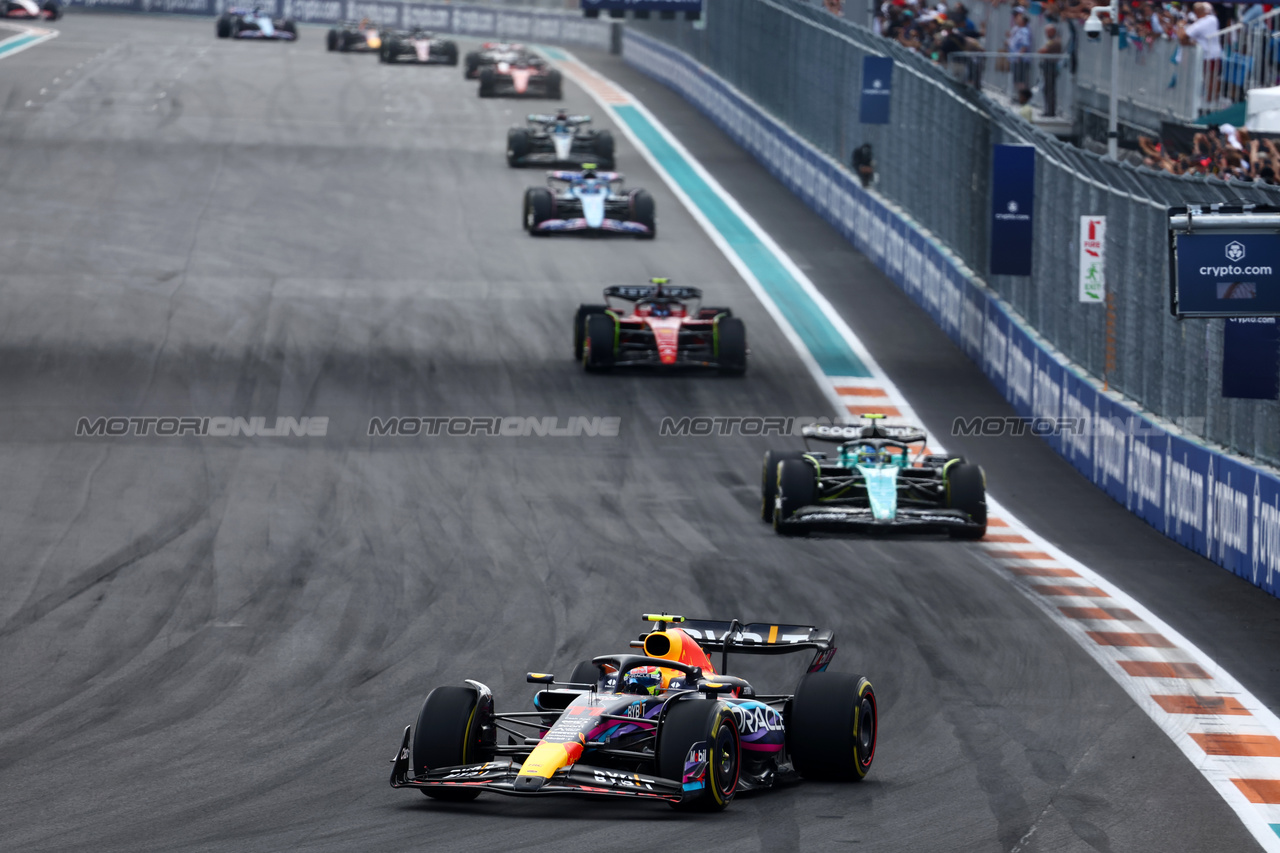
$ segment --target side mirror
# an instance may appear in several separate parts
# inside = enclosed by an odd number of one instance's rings
[[[540,673],[530,672],[526,674],[528,683],[552,684],[554,680],[554,675],[549,673]]]

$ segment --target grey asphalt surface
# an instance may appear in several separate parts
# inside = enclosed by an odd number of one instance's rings
[[[635,850],[682,843],[743,849],[1084,850],[1254,849],[1253,841],[1200,775],[1102,671],[967,545],[941,540],[780,539],[757,521],[759,438],[660,438],[666,415],[825,415],[827,405],[762,307],[644,162],[620,138],[619,167],[658,199],[659,240],[530,239],[519,230],[519,194],[540,175],[504,167],[504,129],[533,107],[515,101],[480,101],[456,69],[380,66],[373,57],[327,55],[313,27],[295,45],[216,42],[210,20],[72,14],[59,24],[61,37],[0,63],[0,464],[8,486],[0,496],[0,850]],[[842,647],[833,668],[868,674],[880,696],[881,738],[871,776],[861,785],[800,784],[736,801],[725,814],[686,816],[656,805],[485,798],[460,808],[387,787],[388,760],[429,688],[474,677],[494,687],[500,709],[524,709],[532,692],[522,675],[624,648],[655,608],[696,616],[809,622],[834,629]],[[569,357],[571,311],[605,284],[639,282],[654,274],[696,285],[746,319],[753,358],[748,377],[583,375]],[[394,415],[619,416],[619,438],[367,437],[368,419]],[[325,438],[75,438],[79,416],[328,416]],[[886,365],[906,390],[938,380],[933,350],[903,364],[887,349]],[[714,171],[738,160],[713,134],[691,124],[686,140]],[[789,689],[803,662],[758,667],[764,689]],[[955,395],[984,393],[968,372],[954,371]],[[784,204],[763,182],[745,203]],[[1040,528],[1059,543],[1077,546],[1079,531]],[[1232,672],[1247,683],[1264,649]],[[1123,532],[1119,507],[1093,507]],[[567,104],[591,106],[587,96],[568,85]]]

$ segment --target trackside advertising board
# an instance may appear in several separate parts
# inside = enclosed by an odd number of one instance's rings
[[[691,58],[655,40],[629,30],[625,37],[624,58],[639,70],[673,88],[701,110],[907,292],[985,373],[1020,415],[1078,421],[1084,427],[1042,436],[1076,468],[1136,515],[1171,538],[1275,595],[1280,595],[1280,478],[1168,431],[1095,386],[1032,335],[991,292],[968,275],[953,256],[861,187],[855,175],[804,141]]]
[[[469,36],[487,36],[518,41],[570,43],[608,49],[610,37],[610,25],[607,20],[584,19],[579,13],[562,13],[435,2],[390,2],[386,0],[263,0],[259,2],[229,2],[225,0],[64,0],[64,6],[120,11],[187,14],[199,16],[217,16],[227,9],[259,6],[271,15],[306,23],[330,24],[367,17],[382,25],[397,28],[425,27],[439,33]]]

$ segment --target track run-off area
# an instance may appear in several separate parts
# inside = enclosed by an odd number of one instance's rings
[[[616,132],[619,170],[657,198],[658,240],[530,239],[520,228],[520,196],[542,173],[505,166],[505,130],[548,102],[480,99],[458,69],[381,66],[374,57],[326,54],[318,27],[290,45],[217,42],[207,19],[71,14],[55,25],[58,38],[0,59],[0,449],[7,482],[0,517],[7,552],[0,567],[0,850],[639,849],[685,841],[740,849],[1091,850],[1276,850],[1279,686],[1275,600],[1146,529],[1030,437],[948,439],[951,418],[1008,411],[980,374],[906,298],[686,104],[610,56],[548,49],[569,75],[563,102]],[[804,622],[836,630],[835,669],[868,675],[880,700],[880,740],[870,777],[858,785],[799,783],[736,800],[724,814],[689,815],[642,804],[491,797],[451,806],[387,787],[388,761],[428,689],[473,677],[493,687],[501,711],[528,707],[527,670],[567,672],[579,659],[623,649],[641,631],[640,612],[666,610],[697,617]],[[760,453],[796,439],[661,435],[667,417],[827,417],[849,409],[893,408],[984,467],[1001,522],[977,545],[932,538],[780,538],[758,520]],[[745,320],[752,354],[748,376],[584,374],[570,357],[572,310],[608,284],[642,283],[653,275],[696,286]],[[618,417],[617,436],[369,436],[371,417]],[[95,417],[327,417],[322,436],[75,436],[78,418]],[[763,687],[790,690],[798,661],[759,667]],[[861,370],[828,370],[826,347],[845,346]]]

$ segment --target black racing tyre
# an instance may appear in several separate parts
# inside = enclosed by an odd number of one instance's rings
[[[612,171],[615,164],[615,141],[611,131],[605,129],[598,131],[595,135],[595,155],[600,168],[607,171]]]
[[[495,72],[489,68],[480,69],[479,76],[479,97],[484,98],[489,98],[495,96],[496,84],[496,79]]]
[[[769,523],[773,521],[778,478],[778,466],[781,461],[789,459],[801,460],[806,452],[802,450],[769,450],[765,452],[762,466],[761,503],[761,515],[762,521]]]
[[[747,370],[747,346],[745,326],[741,318],[725,317],[716,322],[716,355],[719,365],[719,372],[723,375],[742,376]]]
[[[340,42],[341,36],[337,29],[330,29],[327,34],[326,41],[326,46],[328,51],[336,51],[340,49]]]
[[[574,668],[568,680],[569,683],[576,684],[597,684],[601,676],[601,670],[600,666],[589,661],[581,661]]]
[[[54,21],[59,20],[62,16],[61,9],[59,5],[51,0],[47,0],[39,6],[42,10],[50,13],[49,17],[45,20]]]
[[[395,48],[391,40],[383,41],[379,50],[379,61],[382,63],[389,63],[394,62],[396,57]]]
[[[593,315],[604,314],[609,306],[601,304],[581,304],[576,311],[574,321],[574,359],[580,362],[583,356],[583,347],[586,334],[586,317]]]
[[[687,699],[673,702],[665,714],[660,725],[656,750],[657,775],[684,784],[687,765],[701,758],[707,762],[703,787],[687,791],[680,803],[673,803],[674,807],[716,810],[725,809],[737,791],[741,767],[741,746],[740,737],[729,706],[719,701]],[[695,747],[705,744],[705,758],[696,754]]]
[[[640,189],[633,193],[630,201],[631,209],[630,213],[632,221],[645,225],[649,229],[649,233],[640,236],[645,239],[653,239],[656,235],[656,214],[654,200],[647,190]]]
[[[293,41],[297,41],[298,35],[295,22],[291,20],[285,20],[280,27],[281,31],[291,33],[294,37]]]
[[[517,167],[521,165],[521,160],[530,153],[531,147],[529,132],[523,128],[513,128],[508,131],[507,154],[507,159],[509,167]]]
[[[217,38],[223,39],[231,37],[231,22],[229,17],[222,16],[217,19],[216,26],[216,32]]]
[[[546,97],[550,99],[554,99],[558,100],[563,98],[563,84],[562,75],[559,70],[553,69],[548,72],[546,86]]]
[[[775,530],[781,533],[785,532],[781,526],[782,522],[787,520],[799,509],[816,503],[818,494],[818,476],[814,466],[807,458],[781,460],[778,467],[777,498],[773,519]]]
[[[592,314],[585,319],[585,338],[583,348],[582,362],[584,369],[590,372],[605,372],[611,369],[615,363],[617,326],[615,318],[607,314]]]
[[[857,781],[865,778],[874,758],[878,726],[876,699],[870,682],[865,678],[845,673],[815,672],[804,676],[791,702],[786,721],[787,747],[795,768],[804,778]]]
[[[442,46],[442,50],[445,60],[445,64],[452,66],[457,66],[459,61],[459,57],[457,44],[452,41],[445,41]]]
[[[975,464],[958,461],[945,468],[946,498],[947,507],[965,512],[973,522],[980,524],[981,528],[961,528],[950,530],[952,538],[980,540],[986,534],[987,515],[987,506],[985,496],[985,477],[982,468]]]
[[[539,232],[535,230],[538,225],[547,220],[553,218],[554,212],[554,199],[550,189],[545,187],[536,187],[527,189],[525,195],[523,223],[526,230],[534,236],[542,236],[546,232]]]
[[[449,767],[485,760],[480,750],[479,735],[480,723],[476,719],[479,693],[472,687],[449,686],[434,688],[425,700],[413,731],[411,758],[411,769],[414,776],[421,776],[429,769]],[[454,801],[466,801],[474,799],[480,794],[478,790],[463,788],[421,789],[424,794],[435,799]]]
[[[478,72],[480,64],[480,57],[479,53],[474,51],[466,53],[464,64],[464,79],[474,79],[478,76]]]

